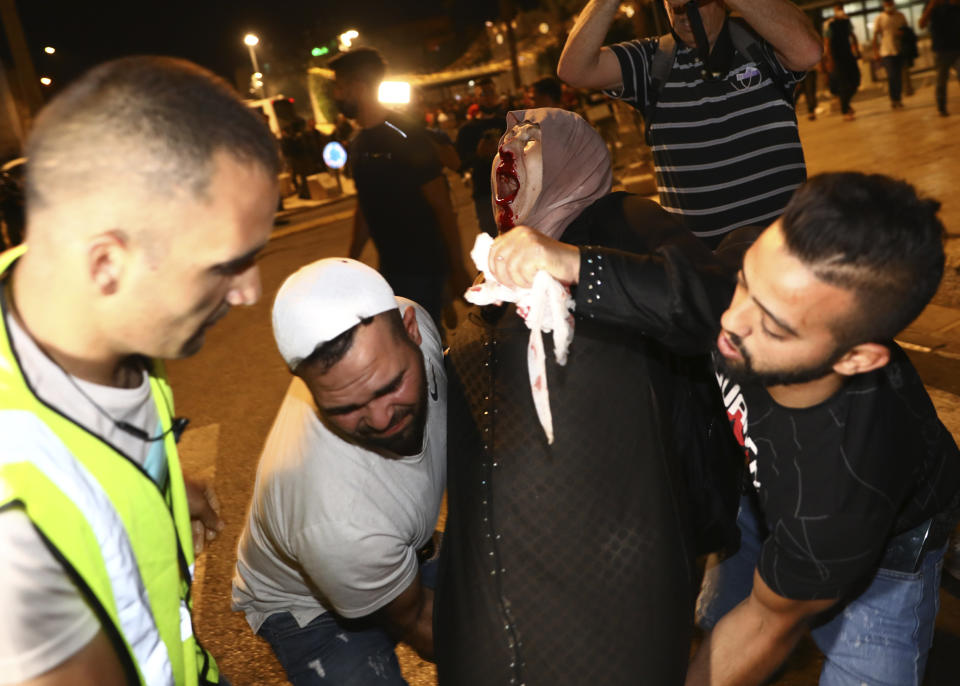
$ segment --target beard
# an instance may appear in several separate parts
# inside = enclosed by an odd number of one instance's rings
[[[423,396],[415,406],[398,409],[394,414],[389,425],[384,431],[388,431],[409,416],[413,417],[409,425],[397,434],[386,436],[378,436],[380,432],[376,432],[366,427],[359,429],[353,441],[366,448],[382,454],[386,453],[404,457],[416,455],[422,451],[425,432],[427,410],[426,401],[426,387],[425,384]]]
[[[838,347],[819,363],[809,365],[767,370],[755,370],[752,358],[739,337],[730,332],[726,332],[729,339],[741,354],[743,359],[739,361],[729,361],[715,346],[712,353],[717,369],[734,383],[742,385],[757,384],[767,387],[774,386],[803,384],[823,378],[833,371],[833,365],[846,353]]]
[[[387,427],[376,431],[363,423],[352,432],[346,432],[334,423],[326,421],[321,414],[321,419],[329,429],[346,441],[389,458],[414,456],[422,452],[428,411],[427,386],[424,361],[419,348],[410,342],[417,350],[419,363],[417,371],[420,388],[415,404],[398,407],[394,412]],[[386,436],[382,435],[404,421],[408,416],[412,418],[408,425],[397,433]]]

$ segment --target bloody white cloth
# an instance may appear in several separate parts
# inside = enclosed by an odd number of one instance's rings
[[[553,428],[546,377],[544,344],[542,334],[553,332],[555,358],[558,364],[565,365],[568,351],[574,332],[574,320],[571,313],[575,305],[569,289],[543,270],[537,271],[531,288],[510,288],[498,282],[488,270],[488,257],[493,238],[485,233],[480,233],[471,252],[471,256],[478,269],[484,274],[485,282],[467,289],[464,298],[475,305],[485,305],[501,302],[514,302],[518,313],[524,320],[530,331],[530,340],[527,352],[527,361],[532,394],[536,411],[549,443],[553,443]]]

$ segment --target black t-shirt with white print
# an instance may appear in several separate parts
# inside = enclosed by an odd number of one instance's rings
[[[815,407],[796,409],[779,406],[761,385],[735,385],[718,370],[717,377],[733,429],[748,458],[750,479],[757,494],[766,533],[757,569],[766,584],[780,596],[800,600],[837,598],[876,569],[888,539],[943,511],[960,486],[960,453],[937,414],[913,366],[899,347],[893,344],[890,364],[873,372],[852,377],[837,394]]]

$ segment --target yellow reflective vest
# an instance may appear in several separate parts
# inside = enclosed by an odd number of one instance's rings
[[[196,641],[192,628],[190,587],[194,560],[188,505],[173,432],[164,437],[169,475],[167,487],[162,491],[142,468],[117,449],[40,400],[27,383],[10,342],[3,311],[0,334],[0,509],[19,508],[28,516],[40,536],[88,602],[114,646],[130,684],[193,686],[219,682],[215,661]],[[150,376],[150,387],[164,431],[172,422],[172,395],[161,364],[156,362]],[[14,261],[26,250],[22,245],[0,255],[0,287]]]

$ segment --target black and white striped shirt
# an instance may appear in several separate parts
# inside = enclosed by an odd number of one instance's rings
[[[660,93],[652,123],[648,123],[660,201],[666,210],[682,216],[688,228],[713,247],[727,233],[742,226],[767,225],[779,216],[792,194],[806,179],[806,171],[792,98],[786,96],[805,74],[783,69],[769,44],[758,37],[757,46],[765,58],[758,62],[734,50],[726,25],[713,51],[729,50],[731,64],[723,79],[703,80],[702,63],[695,51],[679,43],[672,69]],[[650,72],[660,39],[650,38],[610,46],[620,62],[624,87],[606,94],[624,100],[644,112],[652,93]]]

